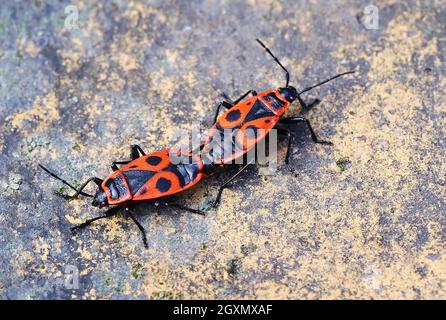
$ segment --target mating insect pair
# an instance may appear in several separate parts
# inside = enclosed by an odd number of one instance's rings
[[[317,99],[307,105],[300,96],[306,92],[341,76],[355,72],[353,71],[342,73],[298,92],[295,87],[289,85],[289,72],[265,45],[257,39],[259,43],[285,72],[286,82],[284,87],[259,93],[250,90],[237,99],[233,101],[225,95],[225,100],[218,105],[214,119],[214,123],[209,132],[204,144],[200,147],[202,158],[191,151],[187,152],[179,150],[161,150],[146,155],[142,148],[137,145],[131,146],[131,160],[113,162],[111,166],[113,173],[104,180],[94,177],[90,178],[78,188],[75,187],[43,166],[39,165],[45,171],[75,191],[73,196],[62,195],[66,200],[84,196],[93,198],[92,205],[96,207],[114,206],[102,215],[91,219],[71,229],[72,231],[86,227],[96,220],[111,217],[126,208],[126,213],[134,222],[142,233],[144,244],[147,248],[147,239],[145,230],[128,208],[131,204],[140,201],[146,201],[155,205],[175,208],[198,214],[205,214],[201,210],[190,208],[177,203],[164,201],[165,198],[193,187],[204,177],[204,173],[220,165],[230,163],[234,160],[247,154],[262,139],[273,129],[277,129],[279,134],[287,135],[288,145],[285,162],[289,162],[294,135],[291,126],[300,122],[305,123],[310,132],[312,140],[316,143],[327,144],[332,144],[318,138],[307,119],[302,116],[283,117],[284,113],[294,101],[298,100],[302,108],[308,108],[318,103]],[[244,167],[220,186],[217,196],[212,206],[218,206],[223,190],[254,161],[249,161]],[[232,143],[223,146],[219,145],[219,137],[229,129],[232,133]],[[94,195],[82,191],[91,181],[99,187]],[[228,109],[219,117],[221,108]],[[251,97],[247,98],[250,93]]]

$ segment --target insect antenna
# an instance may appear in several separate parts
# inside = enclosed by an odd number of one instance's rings
[[[263,44],[259,39],[256,39],[259,44],[270,54],[275,61],[277,63],[278,63],[281,68],[285,71],[286,79],[286,83],[285,87],[288,87],[289,81],[290,76],[288,71],[274,55],[270,50],[270,49]]]
[[[314,85],[307,88],[306,88],[298,93],[298,95],[301,95],[303,93],[311,90],[326,83],[344,75],[355,73],[357,71],[350,71],[342,73],[341,73],[334,76],[328,79]]]
[[[81,191],[80,193],[78,190],[78,189],[69,183],[65,180],[61,178],[54,173],[52,172],[48,169],[43,166],[44,165],[38,164],[41,169],[42,169],[56,179],[62,182],[66,185],[80,194],[84,196],[91,197],[93,197],[94,196],[87,193]]]

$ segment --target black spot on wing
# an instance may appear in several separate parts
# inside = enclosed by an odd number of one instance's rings
[[[162,161],[162,158],[158,156],[149,156],[146,160],[146,161],[149,165],[156,166]]]
[[[226,114],[226,120],[230,122],[237,121],[239,118],[240,120],[241,115],[240,111],[236,109],[237,110],[232,110]]]
[[[162,178],[159,178],[156,184],[156,187],[159,191],[163,193],[168,191],[170,189],[171,185],[171,181],[165,178],[161,177]]]
[[[188,183],[185,179],[185,177],[181,174],[179,170],[178,170],[181,165],[182,164],[175,164],[177,165],[171,164],[167,167],[167,168],[162,171],[166,171],[171,172],[174,174],[178,177],[180,186],[183,187]]]
[[[257,119],[275,116],[275,115],[260,99],[256,99],[242,123],[240,125],[225,129],[217,122],[215,126],[216,130],[212,133],[212,143],[208,143],[208,147],[210,150],[206,156],[207,157],[206,162],[207,162],[211,159],[215,162],[219,162],[223,159],[228,159],[235,153],[244,150],[243,142],[236,139],[237,133],[241,126],[247,123]],[[249,126],[248,132],[244,133],[248,138],[255,138],[258,134],[258,128],[254,126]],[[225,131],[230,136],[225,137]],[[267,119],[269,123],[272,120]]]
[[[153,177],[154,173],[153,171],[147,170],[131,170],[127,171],[124,171],[123,173],[125,177],[130,188],[130,190],[133,195],[149,180]]]
[[[185,163],[174,164],[170,164],[164,171],[168,171],[173,173],[178,177],[180,185],[182,188],[194,181],[197,176],[199,172],[199,167],[198,163],[194,161],[192,157],[188,157],[188,161]]]

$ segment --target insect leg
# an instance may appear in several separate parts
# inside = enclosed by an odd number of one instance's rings
[[[223,92],[222,95],[225,99],[227,101],[222,101],[217,107],[216,113],[215,114],[213,123],[215,124],[217,120],[221,107],[228,109],[232,108],[233,106],[237,104],[242,100],[248,95],[251,93],[256,96],[256,92],[252,90],[248,90],[247,92],[242,95],[234,101],[230,98],[229,98],[227,94]]]
[[[120,168],[116,165],[124,165],[129,163],[133,160],[137,159],[141,156],[144,156],[145,154],[145,153],[139,145],[131,145],[131,153],[130,158],[131,156],[132,160],[124,161],[113,161],[111,167],[114,172]]]
[[[289,164],[289,157],[290,159],[292,145],[294,141],[294,135],[292,135],[291,130],[287,128],[277,128],[279,134],[283,134],[287,136],[287,150],[285,159],[285,163],[288,164]]]
[[[251,93],[253,93],[254,96],[255,91],[251,90],[248,90],[248,91],[235,100],[234,101],[230,98],[229,98],[227,94],[223,92],[222,94],[225,99],[229,101],[232,105],[236,105],[237,104],[242,100],[248,95]]]
[[[310,103],[305,103],[301,97],[299,96],[301,95],[297,95],[297,98],[302,108],[302,109],[307,110],[315,106],[321,102],[321,100],[317,99],[312,100]]]
[[[131,162],[131,160],[127,160],[129,161],[116,161],[112,162],[112,163],[111,167],[113,171],[119,170],[119,167],[116,165],[123,165],[127,164]]]
[[[131,148],[131,156],[132,160],[138,159],[141,156],[145,156],[145,153],[142,148],[138,145],[132,145]]]
[[[91,223],[100,219],[108,218],[113,216],[117,214],[123,208],[118,206],[119,207],[114,207],[108,210],[104,213],[104,215],[92,218],[93,219],[89,219],[82,223],[78,225],[71,228],[69,229],[73,232],[77,230],[82,229],[90,225]]]
[[[321,140],[317,137],[309,121],[309,120],[302,116],[295,116],[291,117],[281,118],[278,123],[284,124],[289,126],[290,125],[300,122],[304,122],[309,130],[313,141],[315,143],[323,144],[332,145],[333,143],[329,141]]]
[[[234,175],[220,186],[217,196],[212,205],[212,207],[217,207],[220,202],[223,190],[228,187],[229,184],[238,176],[250,165],[254,162],[255,159],[253,159],[249,162],[241,169]]]
[[[233,106],[232,104],[226,101],[223,101],[218,104],[216,112],[214,117],[213,124],[215,124],[217,120],[218,116],[220,112],[221,107],[228,109],[232,108]]]
[[[140,223],[134,216],[130,211],[127,211],[127,213],[129,216],[137,226],[140,231],[142,235],[143,241],[145,248],[148,248],[147,240],[146,231],[144,228]],[[128,208],[125,209],[128,210]]]

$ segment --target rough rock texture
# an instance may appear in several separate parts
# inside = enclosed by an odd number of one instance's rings
[[[373,31],[364,27],[366,1],[252,1],[34,1],[2,1],[0,20],[0,298],[82,298],[147,299],[204,298],[294,298],[315,299],[338,298],[446,298],[446,231],[445,92],[446,8],[443,1],[375,1],[379,9],[379,28]],[[69,227],[101,213],[89,205],[90,198],[67,202],[54,195],[54,191],[69,191],[36,166],[43,162],[68,180],[78,184],[93,175],[107,177],[111,160],[128,158],[130,144],[137,143],[150,151],[181,143],[192,127],[209,126],[221,91],[235,97],[249,89],[263,90],[283,85],[283,74],[253,39],[258,37],[268,44],[290,70],[292,83],[301,89],[338,72],[354,69],[359,73],[332,82],[307,94],[305,99],[321,98],[323,103],[306,113],[320,137],[334,141],[334,148],[312,144],[303,126],[293,157],[294,174],[283,164],[273,176],[261,176],[257,166],[242,174],[224,194],[221,206],[204,217],[141,205],[134,210],[149,234],[149,249],[145,250],[135,225],[123,215],[98,222],[89,229],[72,235]],[[204,208],[215,195],[218,183],[236,169],[228,167],[222,177],[213,177],[177,198],[190,206]],[[285,143],[280,143],[279,162],[284,161]],[[290,109],[288,115],[300,113],[298,105]]]

